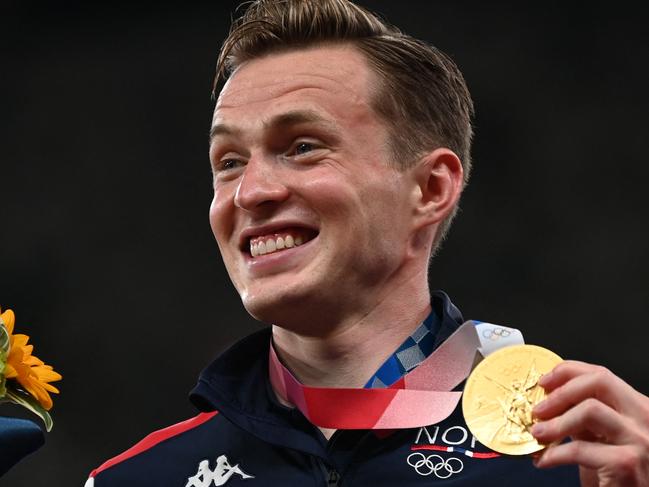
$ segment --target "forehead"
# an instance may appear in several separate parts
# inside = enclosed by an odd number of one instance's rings
[[[239,115],[259,115],[294,108],[296,104],[302,104],[309,108],[318,108],[326,111],[339,112],[344,111],[347,115],[367,113],[370,103],[370,92],[374,83],[374,77],[363,55],[351,46],[324,46],[272,54],[243,63],[231,76],[221,92],[216,104],[213,123]],[[329,114],[338,117],[341,113]]]

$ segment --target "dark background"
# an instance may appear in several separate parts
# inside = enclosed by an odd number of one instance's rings
[[[0,5],[0,122],[0,306],[16,311],[18,331],[31,335],[38,355],[65,375],[53,413],[56,424],[43,449],[0,480],[1,486],[82,486],[89,471],[152,431],[196,414],[186,397],[202,367],[228,344],[258,327],[246,314],[225,273],[208,224],[211,183],[207,152],[207,133],[211,117],[210,86],[218,50],[236,2],[131,4],[125,2],[75,3],[16,1]],[[648,392],[646,326],[649,313],[649,211],[646,204],[649,86],[647,15],[629,2],[510,6],[488,2],[397,2],[363,1],[411,34],[429,40],[453,56],[464,72],[476,102],[475,171],[450,237],[432,267],[431,285],[450,293],[467,316],[523,328],[528,342],[549,346],[562,356],[605,364],[644,392]],[[2,406],[1,414],[20,414],[10,406]]]

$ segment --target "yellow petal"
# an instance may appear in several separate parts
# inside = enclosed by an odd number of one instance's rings
[[[49,411],[53,406],[53,402],[50,396],[47,392],[43,391],[43,394],[38,398],[40,403],[43,407],[44,408]]]
[[[33,372],[37,375],[38,379],[44,382],[50,382],[62,380],[62,376],[56,372],[52,370],[45,369],[41,367],[33,368]]]
[[[15,364],[22,364],[23,362],[23,356],[24,358],[23,349],[20,347],[16,347],[12,346],[12,348],[11,348],[8,356],[7,361],[12,363]]]
[[[42,384],[45,390],[46,390],[53,393],[60,393],[60,391],[55,387],[50,384],[46,383]]]
[[[10,336],[13,332],[15,319],[15,315],[11,309],[7,309],[5,312],[0,315],[6,327],[9,334]]]
[[[27,382],[22,384],[29,393],[38,400],[41,405],[47,410],[51,409],[53,405],[52,399],[51,398],[41,385],[32,381]]]
[[[9,379],[14,378],[18,375],[16,370],[10,363],[6,363],[4,373],[5,378]]]
[[[20,378],[19,381],[22,387],[34,397],[38,399],[38,394],[37,387],[36,383],[28,378]]]
[[[44,362],[39,359],[35,356],[31,355],[27,357],[22,358],[24,363],[34,367],[35,366],[44,366]]]
[[[12,336],[12,345],[11,343],[12,348],[15,347],[21,347],[21,348],[26,346],[29,339],[29,336],[22,334],[16,334]]]

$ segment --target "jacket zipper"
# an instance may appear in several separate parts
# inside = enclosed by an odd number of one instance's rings
[[[329,469],[328,487],[337,487],[339,486],[340,476],[337,471],[333,469]]]
[[[326,463],[321,459],[316,457],[315,460],[319,467],[323,475],[324,480],[327,487],[339,487],[341,479],[340,474],[332,467]]]

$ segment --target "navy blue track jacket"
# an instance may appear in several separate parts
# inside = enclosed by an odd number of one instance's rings
[[[300,411],[283,406],[276,399],[268,380],[268,354],[271,329],[265,329],[244,339],[225,352],[203,371],[190,397],[201,413],[196,417],[152,434],[130,449],[96,469],[86,483],[86,487],[137,487],[284,486],[372,486],[423,486],[432,485],[460,487],[476,486],[493,487],[574,487],[579,485],[578,470],[573,466],[547,470],[535,469],[529,457],[509,457],[496,454],[476,441],[466,427],[460,407],[442,423],[421,428],[392,431],[338,430],[328,442],[319,430],[307,421]],[[435,343],[441,343],[463,322],[462,317],[444,293],[433,294],[432,307],[442,323]]]

